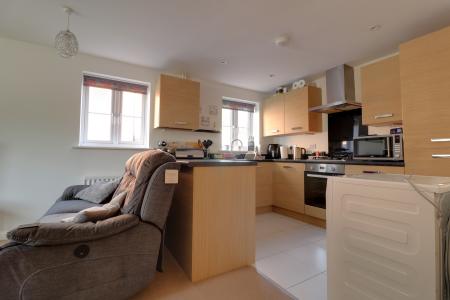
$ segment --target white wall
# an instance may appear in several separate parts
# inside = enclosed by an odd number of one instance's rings
[[[0,38],[0,240],[5,231],[21,223],[32,222],[46,211],[67,185],[82,183],[84,176],[122,174],[125,160],[136,152],[131,150],[99,150],[74,148],[78,143],[81,84],[82,72],[87,71],[143,81],[150,82],[153,94],[159,71],[148,68],[82,54],[70,59],[60,58],[52,48],[6,39]],[[228,97],[255,101],[259,101],[264,97],[260,93],[206,81],[201,81],[201,103],[215,103],[220,106],[222,97]],[[160,139],[184,141],[209,138],[213,140],[216,149],[220,148],[220,134],[195,133],[187,131],[152,129],[150,133],[150,144],[154,147]],[[153,108],[151,114],[151,125],[153,118]],[[150,104],[154,104],[152,95]]]

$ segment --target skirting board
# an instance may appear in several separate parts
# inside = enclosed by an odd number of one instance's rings
[[[274,206],[272,206],[272,211],[286,216],[294,218],[303,222],[307,223],[324,228],[326,228],[326,221],[321,219],[320,219],[300,213],[295,212],[293,211],[278,207]]]
[[[270,205],[268,206],[264,206],[256,207],[256,212],[257,216],[259,214],[267,213],[268,212],[272,212],[272,206]]]

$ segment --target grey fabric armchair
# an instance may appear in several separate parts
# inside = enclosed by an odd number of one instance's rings
[[[86,201],[73,199],[74,194],[87,186],[73,186],[66,189],[63,194],[38,222],[21,226],[9,232],[8,237],[13,241],[0,249],[0,299],[127,299],[147,286],[156,272],[158,261],[161,262],[162,256],[164,226],[171,205],[175,184],[165,184],[165,171],[171,169],[179,170],[180,166],[171,155],[157,150],[150,150],[133,155],[127,162],[124,176],[116,192],[127,190],[127,198],[120,215],[94,223],[63,223],[59,221],[87,207],[98,205]]]

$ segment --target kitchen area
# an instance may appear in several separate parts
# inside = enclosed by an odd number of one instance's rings
[[[220,168],[246,166],[247,177],[254,178],[245,182],[252,185],[253,193],[245,189],[255,210],[240,217],[255,220],[254,235],[246,231],[247,238],[256,244],[255,248],[246,246],[242,253],[246,259],[225,266],[220,264],[209,276],[225,272],[246,264],[253,264],[260,273],[299,299],[327,299],[327,217],[331,213],[327,210],[328,186],[331,178],[391,174],[411,176],[423,175],[434,176],[450,176],[448,147],[450,122],[448,97],[450,93],[447,82],[450,78],[450,43],[450,27],[442,30],[401,44],[398,52],[356,66],[340,65],[325,72],[323,76],[299,84],[295,82],[279,88],[259,104],[248,103],[235,107],[228,103],[232,110],[258,113],[261,137],[248,136],[248,141],[236,138],[222,151],[211,151],[212,141],[208,139],[180,147],[174,152],[180,161],[195,165],[198,171],[204,166]],[[217,188],[230,198],[241,189],[240,185],[221,184],[218,177],[211,186],[207,181],[215,176],[204,176],[204,184]],[[216,110],[210,110],[215,116],[209,116],[215,125],[214,130],[202,130],[210,134],[220,134],[220,118]],[[248,224],[236,222],[230,227],[234,233],[248,228]],[[238,235],[229,246],[238,244],[246,235]],[[185,128],[189,122],[173,121]],[[174,255],[179,262],[187,254]],[[220,219],[223,227],[229,226],[225,219]],[[239,179],[228,174],[227,180]],[[187,171],[189,180],[195,172]],[[175,254],[177,246],[168,247]],[[226,214],[233,215],[232,206]],[[175,204],[181,200],[175,194]],[[185,268],[192,268],[191,260]],[[159,146],[171,148],[167,143]],[[188,217],[193,218],[192,209]],[[226,201],[226,197],[216,197]]]

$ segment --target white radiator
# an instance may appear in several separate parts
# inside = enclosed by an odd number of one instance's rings
[[[110,182],[116,180],[120,180],[121,176],[87,176],[86,178],[85,176],[84,183],[86,185],[90,185],[99,183],[103,183]]]

